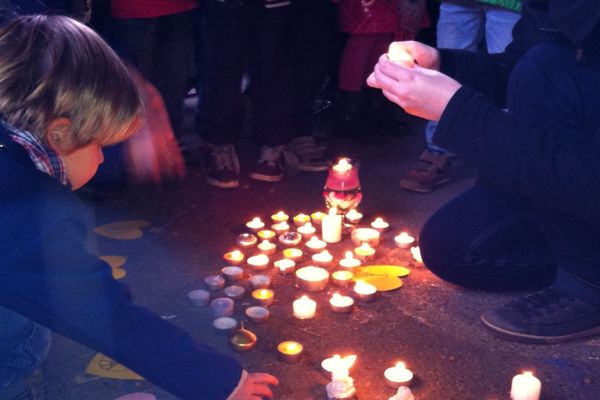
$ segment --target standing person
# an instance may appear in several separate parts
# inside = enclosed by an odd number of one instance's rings
[[[125,140],[139,125],[141,101],[135,84],[116,54],[89,28],[67,17],[36,15],[20,17],[0,28],[0,170],[11,172],[0,174],[0,249],[3,255],[0,272],[0,398],[27,400],[32,398],[24,380],[45,358],[50,342],[49,329],[114,358],[155,384],[183,399],[246,400],[273,396],[268,385],[278,383],[275,378],[267,374],[246,373],[237,361],[193,340],[189,335],[146,309],[132,303],[128,287],[112,278],[109,266],[91,253],[88,235],[94,226],[90,209],[71,192],[81,187],[93,176],[103,159],[102,146]]]
[[[521,5],[522,0],[442,0],[440,8],[439,20],[437,26],[437,47],[443,49],[455,49],[476,52],[483,43],[489,54],[502,53],[512,40],[512,32],[514,25],[520,17]],[[419,160],[413,167],[400,181],[400,187],[406,190],[421,193],[428,193],[437,187],[450,181],[450,169],[455,156],[447,150],[433,144],[431,140],[434,134],[437,125],[435,121],[429,121],[425,127],[426,147]]]
[[[600,166],[600,3],[594,0],[529,0],[524,3],[522,20],[514,28],[514,41],[502,55],[490,55],[434,49],[415,42],[403,43],[419,65],[408,67],[391,63],[382,56],[369,83],[383,89],[384,95],[412,114],[439,122],[433,141],[475,162],[478,168],[478,180],[475,186],[447,204],[431,217],[421,232],[420,244],[425,265],[442,278],[465,287],[487,290],[542,290],[482,314],[482,321],[493,333],[510,340],[532,343],[553,343],[600,335]],[[489,98],[502,98],[507,92],[508,113],[499,109]],[[436,71],[440,69],[458,79]],[[487,97],[473,89],[483,90]]]

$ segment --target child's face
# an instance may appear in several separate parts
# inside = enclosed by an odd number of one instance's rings
[[[105,160],[100,146],[96,144],[90,144],[82,148],[78,149],[67,155],[62,154],[60,157],[63,161],[65,165],[68,180],[71,186],[72,190],[77,190],[87,183],[96,173],[99,165]]]

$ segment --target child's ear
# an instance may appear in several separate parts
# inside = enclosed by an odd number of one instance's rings
[[[67,118],[57,118],[50,122],[50,123],[46,129],[45,136],[47,142],[52,149],[60,155],[67,154],[67,149],[69,149],[71,141],[71,121]]]

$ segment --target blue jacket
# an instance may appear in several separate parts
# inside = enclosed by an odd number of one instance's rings
[[[6,128],[0,127],[0,262],[0,305],[7,307],[71,339],[112,357],[157,385],[183,399],[226,399],[238,383],[243,370],[237,361],[199,343],[195,343],[189,335],[144,308],[132,303],[126,286],[112,278],[110,267],[88,251],[88,237],[94,226],[90,210],[69,189],[35,168],[25,151],[8,137]]]

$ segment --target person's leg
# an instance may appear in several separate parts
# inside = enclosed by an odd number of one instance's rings
[[[489,54],[502,53],[506,47],[512,40],[512,31],[514,26],[521,16],[520,13],[508,10],[500,7],[490,6],[484,6],[485,12],[485,34],[487,50]]]
[[[147,18],[145,19],[116,19],[115,24],[116,38],[120,44],[122,44],[128,55],[133,61],[136,67],[147,80],[155,84],[154,67],[155,54],[158,26],[156,18]]]
[[[51,340],[50,331],[46,328],[19,314],[0,306],[0,398],[8,400],[26,400],[33,399],[30,389],[25,380],[30,375],[38,368],[46,357],[49,349]]]

